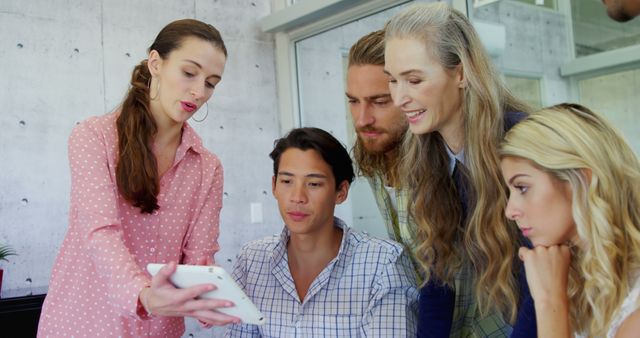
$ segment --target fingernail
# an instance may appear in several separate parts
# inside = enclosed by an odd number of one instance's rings
[[[234,305],[232,302],[229,302],[225,303],[225,306],[230,307]]]

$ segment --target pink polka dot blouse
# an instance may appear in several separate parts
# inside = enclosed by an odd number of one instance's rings
[[[218,158],[203,147],[201,140],[188,124],[184,124],[181,143],[177,150],[173,165],[161,178],[158,199],[159,209],[152,214],[143,214],[118,194],[115,173],[118,149],[115,121],[118,113],[112,113],[97,117],[92,117],[76,126],[70,135],[68,148],[71,173],[71,196],[68,229],[53,268],[49,288],[42,311],[38,333],[38,337],[180,337],[184,331],[183,318],[155,317],[146,320],[138,316],[138,295],[142,288],[150,284],[150,278],[145,269],[147,263],[165,263],[172,260],[184,264],[213,264],[213,256],[218,250],[219,216],[222,205],[223,181],[223,169]]]

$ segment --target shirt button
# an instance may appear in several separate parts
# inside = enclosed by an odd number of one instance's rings
[[[158,213],[158,210],[154,210],[153,213],[153,215],[158,215],[159,211]]]
[[[150,248],[150,252],[155,252],[155,248]]]

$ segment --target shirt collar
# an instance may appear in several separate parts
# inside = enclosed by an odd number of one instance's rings
[[[460,153],[455,154],[451,151],[447,145],[445,143],[445,148],[449,157],[449,174],[452,175],[455,167],[456,160],[462,163],[463,164],[465,164],[464,157],[464,149],[461,149]]]
[[[275,264],[280,261],[286,257],[287,248],[287,244],[290,237],[290,233],[286,225],[280,235],[280,238],[273,252],[272,258],[272,262]],[[331,262],[330,264],[336,261],[341,259],[341,257],[345,255],[349,241],[351,229],[346,224],[346,223],[339,218],[334,216],[334,226],[339,228],[343,230],[343,234],[338,254]]]
[[[204,149],[201,138],[197,134],[193,128],[186,122],[184,122],[182,130],[182,136],[181,143],[178,150],[182,149],[185,153],[188,149],[192,149],[198,153],[203,153]]]
[[[189,150],[191,150],[198,154],[203,154],[206,150],[202,144],[201,138],[200,138],[189,124],[185,122],[182,128],[182,133],[181,142],[176,152],[174,163],[180,162],[185,156]]]

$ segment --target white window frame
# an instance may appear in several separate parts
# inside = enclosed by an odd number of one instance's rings
[[[540,104],[542,108],[548,105],[548,101],[546,93],[546,83],[544,75],[540,73],[527,72],[510,70],[506,68],[502,73],[504,77],[513,77],[531,79],[538,80],[539,85],[538,89],[540,93]]]
[[[631,64],[640,62],[640,45],[634,45],[612,50],[602,52],[577,58],[575,55],[575,45],[573,37],[574,36],[572,20],[571,5],[568,1],[558,1],[559,11],[566,16],[569,27],[568,31],[570,39],[568,40],[571,50],[572,60],[560,67],[560,74],[564,77],[568,77],[572,80],[578,78],[590,77],[595,73],[599,73],[610,71],[614,69],[624,68]],[[570,0],[574,2],[580,0]]]

